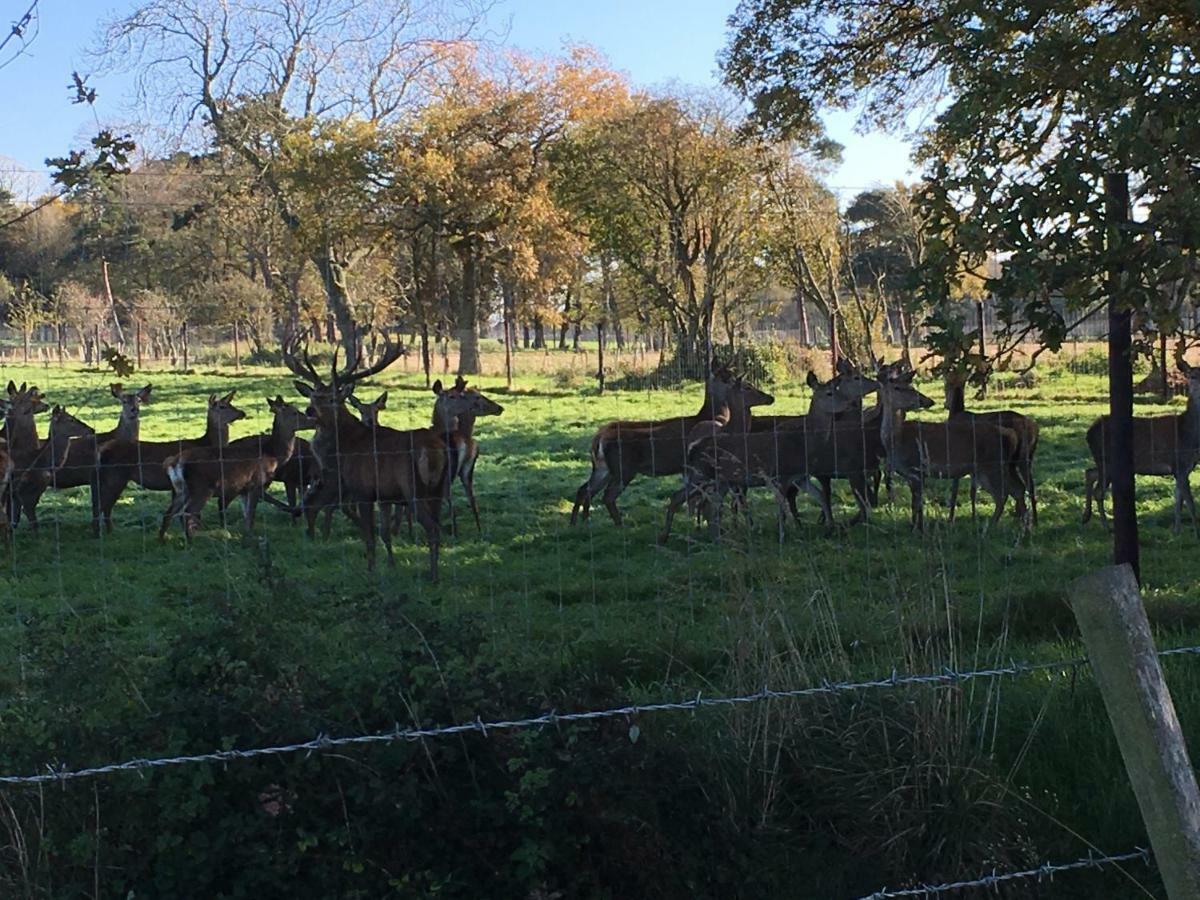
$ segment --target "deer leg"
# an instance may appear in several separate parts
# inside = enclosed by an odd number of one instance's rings
[[[622,526],[622,515],[615,501],[628,485],[623,479],[609,479],[602,497],[602,501],[617,528]]]
[[[977,479],[973,473],[970,477],[970,490],[971,512],[973,522],[978,518],[978,488]]]
[[[1188,479],[1186,477],[1183,482],[1184,498],[1188,506],[1193,528],[1198,533],[1200,533],[1200,524],[1198,524],[1196,510],[1194,500]]]
[[[376,536],[375,531],[374,506],[373,501],[361,501],[357,507],[359,529],[365,546],[368,572],[373,571],[375,566],[375,544]]]
[[[923,485],[921,477],[909,479],[911,498],[911,511],[912,527],[915,531],[924,532],[923,505]]]
[[[664,526],[657,539],[658,545],[664,545],[668,541],[674,516],[680,507],[694,495],[694,491],[690,490],[689,486],[685,485],[675,492],[671,497],[668,503],[665,516]]]
[[[954,522],[956,515],[957,500],[960,482],[961,478],[952,478],[951,482],[949,502],[948,519],[949,522]]]
[[[430,560],[430,576],[433,583],[438,583],[438,566],[440,551],[440,523],[438,517],[440,511],[441,497],[427,498],[414,498],[409,505],[415,508],[414,513],[417,520],[425,532],[429,546]]]
[[[1096,489],[1097,504],[1101,521],[1105,528],[1109,528],[1109,525],[1105,508],[1105,500],[1107,491],[1110,484],[1107,469],[1102,469],[1097,480]]]
[[[173,519],[181,513],[186,498],[180,494],[173,492],[168,505],[162,516],[160,527],[158,533],[158,540],[161,542],[165,540],[165,536]]]
[[[801,520],[797,505],[797,498],[801,489],[794,483],[788,483],[785,496],[789,511],[795,524],[799,527]]]
[[[473,489],[475,458],[469,459],[458,477],[462,484],[477,527],[477,533],[481,535],[482,531],[478,505]]]
[[[828,505],[828,501],[827,496],[822,488],[814,485],[811,478],[805,477],[803,481],[804,490],[815,500],[821,510],[819,521],[825,524],[827,529],[831,527],[833,519],[831,509]]]
[[[590,514],[590,503],[592,498],[604,488],[608,480],[608,470],[606,465],[597,466],[596,461],[593,459],[591,472],[588,479],[581,485],[577,492],[571,515],[570,524],[576,524],[577,515],[582,514],[582,521],[587,521]]]
[[[822,513],[822,521],[826,526],[831,527],[835,524],[832,512],[832,479],[827,476],[821,476],[819,480],[821,487],[822,501],[821,499]]]
[[[261,489],[253,489],[253,488],[241,497],[245,533],[248,535],[253,532],[255,517],[256,506],[262,493]]]
[[[853,525],[868,522],[870,506],[868,498],[870,489],[868,479],[862,475],[856,474],[849,479],[853,495],[859,510],[849,524]]]
[[[389,568],[394,568],[395,564],[392,541],[392,521],[395,511],[393,504],[381,501],[379,505],[380,517],[380,534],[387,553]]]
[[[1173,534],[1179,534],[1181,529],[1184,484],[1188,476],[1177,471],[1175,475],[1174,500],[1173,508],[1174,518],[1172,530]]]
[[[1085,524],[1090,521],[1093,513],[1093,497],[1095,485],[1098,476],[1098,472],[1096,468],[1088,468],[1085,472],[1085,508],[1082,519],[1082,523]]]

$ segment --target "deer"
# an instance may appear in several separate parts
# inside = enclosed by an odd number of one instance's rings
[[[94,429],[66,411],[60,404],[52,408],[47,439],[42,444],[38,453],[21,468],[20,472],[14,476],[11,489],[16,491],[19,501],[26,492],[39,496],[56,478],[70,456],[73,446],[81,440],[95,436]],[[36,531],[38,526],[35,509],[28,507],[27,511],[31,529]]]
[[[909,484],[912,500],[912,528],[917,531],[924,531],[923,486],[928,477],[948,479],[972,476],[994,500],[995,508],[989,527],[999,520],[1008,497],[1012,494],[1017,504],[1018,516],[1025,522],[1025,487],[1020,470],[1015,461],[1018,438],[1013,430],[992,424],[949,420],[942,422],[911,422],[904,419],[908,411],[933,407],[934,401],[911,386],[915,372],[908,370],[880,382],[879,392],[882,408],[881,435],[890,469]]]
[[[313,368],[303,336],[294,336],[283,348],[283,361],[296,376],[295,387],[310,402],[304,413],[316,422],[312,446],[327,486],[336,486],[340,499],[356,505],[359,525],[366,552],[368,572],[374,569],[376,536],[374,506],[404,502],[414,509],[415,517],[425,531],[430,551],[430,576],[437,582],[440,541],[439,515],[448,471],[448,452],[444,443],[428,429],[400,431],[380,426],[373,429],[352,417],[344,406],[356,384],[386,369],[404,352],[385,336],[384,347],[376,363],[363,368],[361,352],[340,372],[336,350],[328,383]],[[380,518],[380,530],[390,566],[394,565],[390,517],[386,512]]]
[[[771,431],[746,430],[735,432],[725,428],[702,436],[687,445],[683,485],[668,502],[664,526],[658,537],[659,544],[667,542],[675,513],[690,498],[704,494],[712,535],[719,540],[721,510],[725,494],[735,491],[743,493],[750,488],[768,486],[780,491],[797,482],[814,492],[808,479],[816,457],[828,452],[823,434],[833,425],[835,416],[845,413],[875,387],[869,378],[854,386],[834,380],[822,384],[812,371],[806,380],[813,393],[808,414],[804,418],[804,426]],[[828,521],[833,521],[820,494],[815,492]]]
[[[232,423],[245,418],[245,413],[232,404],[237,391],[231,391],[222,397],[211,393],[208,398],[206,430],[199,438],[154,442],[135,440],[113,440],[99,447],[98,515],[93,524],[94,533],[99,536],[101,523],[108,534],[112,532],[112,510],[129,483],[134,482],[146,490],[171,491],[172,486],[163,464],[168,458],[189,449],[200,447],[223,447],[229,443],[229,428]]]
[[[431,387],[436,397],[433,412],[432,429],[449,449],[449,474],[447,480],[447,499],[450,484],[456,479],[461,483],[476,524],[478,533],[482,533],[479,511],[473,487],[475,467],[480,453],[479,443],[473,438],[475,419],[481,416],[500,416],[504,411],[503,407],[473,388],[469,388],[465,379],[460,374],[451,388],[443,388],[440,378]],[[456,524],[451,507],[451,529],[456,533]]]
[[[629,480],[622,483],[613,480],[607,457],[608,448],[619,443],[627,436],[637,439],[639,434],[649,429],[655,429],[654,434],[680,443],[679,453],[671,453],[669,448],[662,464],[667,468],[660,473],[655,469],[654,474],[679,474],[682,469],[682,443],[691,427],[703,421],[725,422],[729,415],[726,399],[733,377],[728,368],[714,356],[706,382],[704,398],[699,412],[694,415],[654,421],[613,421],[600,428],[593,437],[590,446],[591,474],[577,491],[571,514],[570,523],[575,525],[580,514],[585,522],[589,519],[591,500],[603,490],[603,501],[615,524],[621,525],[620,513],[615,504],[615,499],[628,486]],[[671,465],[667,460],[679,456],[677,465]],[[630,481],[637,473],[629,473]]]
[[[338,505],[339,488],[336,482],[322,482],[320,468],[309,442],[297,438],[297,453],[288,464],[279,480],[284,480],[291,514],[293,518],[305,514],[307,537],[314,537],[316,516],[323,511],[322,537],[329,538],[333,515]],[[375,401],[363,402],[351,394],[347,401],[358,411],[360,421],[372,430],[381,425],[379,413],[386,408],[388,392],[384,391]],[[308,467],[299,472],[301,478],[306,470],[311,476],[305,487],[300,506],[296,505],[286,480],[293,477],[292,464]],[[353,507],[347,504],[342,506],[343,512],[352,522],[356,522],[356,514]],[[411,517],[409,522],[411,538]]]
[[[29,386],[24,382],[18,387],[11,379],[7,386],[6,409],[4,427],[5,448],[10,464],[9,488],[6,492],[5,518],[11,527],[18,525],[21,508],[17,500],[15,487],[24,472],[30,469],[42,449],[42,443],[37,434],[35,416],[50,409],[37,386]]]
[[[1187,405],[1182,414],[1133,418],[1133,434],[1134,472],[1139,475],[1171,476],[1175,479],[1173,532],[1177,534],[1181,528],[1182,508],[1186,501],[1193,526],[1197,529],[1197,516],[1188,477],[1200,459],[1200,368],[1179,360],[1178,370],[1187,377]],[[1086,438],[1095,465],[1085,471],[1086,505],[1082,520],[1085,524],[1091,519],[1093,498],[1097,501],[1101,522],[1109,526],[1104,504],[1105,495],[1112,482],[1112,473],[1106,464],[1111,441],[1108,428],[1109,415],[1098,418],[1087,431]]]
[[[107,432],[95,433],[71,442],[66,460],[51,472],[52,477],[23,478],[18,486],[18,500],[22,510],[35,530],[37,526],[36,508],[46,489],[61,489],[90,486],[93,520],[98,516],[98,461],[98,451],[101,446],[113,440],[137,441],[139,432],[141,406],[149,401],[152,388],[149,384],[137,391],[126,391],[121,383],[110,385],[110,394],[121,403],[121,408],[117,425]]]
[[[274,417],[270,434],[240,438],[224,446],[193,447],[168,458],[163,465],[172,486],[172,498],[162,518],[158,537],[162,542],[172,520],[180,518],[186,542],[190,543],[204,506],[213,495],[217,496],[219,509],[225,510],[235,498],[241,497],[245,534],[253,533],[256,506],[279,467],[285,464],[293,454],[297,431],[314,428],[315,422],[278,395],[266,401]]]
[[[734,379],[726,369],[714,374],[709,395],[715,409],[702,418],[686,417],[665,420],[652,426],[628,428],[621,423],[601,429],[593,443],[593,475],[580,490],[588,499],[603,487],[602,501],[616,526],[624,524],[615,500],[638,475],[657,477],[683,474],[689,437],[695,425],[706,422],[729,423],[734,408],[740,410],[735,428],[743,432],[750,422],[749,408],[772,404],[775,398],[742,379]],[[711,432],[713,425],[701,426]]]
[[[1010,429],[1017,435],[1016,457],[1028,495],[1031,524],[1037,526],[1038,516],[1035,481],[1033,475],[1033,464],[1039,438],[1039,425],[1030,417],[1011,410],[976,412],[966,411],[964,398],[967,376],[966,372],[949,372],[944,376],[945,392],[945,406],[950,420],[963,423],[985,423]],[[960,479],[952,479],[949,509],[949,520],[954,521]],[[973,517],[976,510],[977,488],[972,480],[970,495]]]

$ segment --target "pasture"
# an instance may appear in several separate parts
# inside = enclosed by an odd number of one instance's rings
[[[456,490],[460,533],[444,540],[440,584],[427,580],[424,547],[399,534],[396,566],[367,573],[357,531],[339,515],[330,539],[312,541],[277,508],[261,505],[255,537],[244,539],[236,513],[224,528],[211,504],[191,548],[175,525],[161,546],[155,532],[168,497],[131,487],[116,508],[114,533],[92,538],[86,488],[45,496],[39,534],[18,528],[0,570],[0,773],[9,774],[330,736],[621,705],[916,673],[1081,657],[1064,591],[1072,578],[1108,561],[1109,537],[1097,521],[1081,527],[1086,427],[1107,407],[1103,380],[1044,363],[1032,388],[1003,383],[973,409],[1018,408],[1043,425],[1036,467],[1041,524],[1024,540],[1010,515],[984,534],[990,502],[980,495],[981,519],[946,522],[943,484],[930,489],[926,534],[910,532],[905,486],[864,525],[845,527],[853,508],[843,483],[836,492],[837,530],[825,533],[810,502],[780,543],[770,495],[753,497],[753,527],[739,521],[718,545],[684,519],[664,547],[654,543],[674,479],[639,479],[619,498],[627,526],[617,530],[599,506],[585,525],[568,526],[571,498],[588,473],[587,444],[604,421],[692,413],[700,404],[701,388],[595,393],[547,375],[477,381],[506,412],[478,423],[480,535]],[[855,897],[879,888],[1144,846],[1144,835],[1099,696],[1085,666],[941,687],[898,688],[550,728],[195,766],[0,792],[0,891],[6,896],[84,896],[105,872],[105,896],[246,896],[309,887],[314,896],[780,896]],[[1171,480],[1143,477],[1138,482],[1145,594],[1161,647],[1200,644],[1200,608],[1195,593],[1196,533],[1170,533]],[[154,384],[141,436],[158,440],[199,435],[208,393],[233,389],[248,418],[234,425],[235,438],[270,427],[265,396],[297,397],[283,369],[137,374],[128,385]],[[103,372],[11,366],[2,377],[28,381],[99,429],[117,418]],[[390,370],[359,392],[391,391],[384,422],[399,428],[427,425],[434,398],[417,376]],[[1144,896],[1158,889],[1146,866],[1131,864],[1126,877],[1080,873],[1045,886],[1045,896]],[[1200,663],[1187,656],[1165,664],[1186,731],[1200,736]],[[772,385],[775,413],[803,412],[808,389],[794,382]],[[917,384],[940,403],[923,417],[942,418],[940,385]]]

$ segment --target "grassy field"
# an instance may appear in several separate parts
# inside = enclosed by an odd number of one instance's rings
[[[27,773],[54,761],[73,767],[132,757],[254,746],[334,734],[665,699],[919,671],[1072,658],[1082,654],[1064,592],[1072,578],[1108,561],[1108,537],[1097,521],[1081,527],[1084,431],[1106,404],[1100,377],[1046,369],[1032,388],[999,390],[974,408],[1015,407],[1043,425],[1037,468],[1041,526],[1025,541],[1009,517],[988,535],[966,515],[946,523],[941,488],[932,491],[926,535],[910,533],[906,488],[867,525],[824,533],[812,505],[779,543],[769,496],[754,500],[754,529],[737,528],[718,546],[684,520],[665,548],[654,541],[673,480],[638,480],[621,498],[628,527],[615,529],[600,507],[586,526],[567,525],[573,492],[588,474],[587,441],[604,420],[689,413],[699,406],[700,388],[596,395],[545,376],[522,377],[510,393],[487,377],[478,386],[506,407],[503,417],[479,421],[481,536],[467,518],[444,548],[440,585],[425,580],[426,549],[401,538],[396,569],[366,573],[357,533],[340,518],[329,541],[311,542],[276,509],[262,506],[255,539],[221,528],[212,507],[192,548],[175,528],[164,547],[154,537],[167,497],[130,488],[117,508],[115,534],[93,539],[85,490],[45,497],[40,534],[17,531],[0,582],[0,770]],[[0,887],[17,896],[172,896],[235,896],[307,883],[341,896],[755,896],[847,897],[916,880],[932,881],[1146,844],[1091,675],[1067,670],[1021,678],[776,703],[698,714],[662,714],[535,735],[467,738],[426,745],[108,777],[36,793],[19,787],[0,792]],[[1195,532],[1170,533],[1171,481],[1148,478],[1138,482],[1146,601],[1163,647],[1200,643]],[[269,427],[265,396],[295,394],[281,370],[153,375],[144,438],[199,435],[207,393],[235,388],[249,419],[235,425],[235,437]],[[36,382],[48,396],[102,429],[117,416],[103,373],[15,367],[2,377]],[[1044,896],[1154,896],[1156,877],[1143,866],[1057,880]],[[415,375],[389,374],[374,383],[391,392],[386,425],[426,425],[433,399]],[[1167,664],[1185,730],[1200,737],[1200,660]],[[808,405],[802,384],[774,384],[775,413],[800,412]],[[843,522],[852,508],[843,489],[837,510]],[[588,840],[563,837],[582,826]]]

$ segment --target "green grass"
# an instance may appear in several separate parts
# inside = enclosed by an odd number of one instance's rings
[[[449,635],[466,628],[479,637],[463,659],[524,685],[495,708],[487,695],[450,697],[440,715],[470,720],[481,708],[516,717],[543,709],[756,689],[762,676],[816,679],[983,666],[1011,658],[1040,661],[1081,655],[1064,591],[1072,578],[1108,561],[1109,539],[1098,521],[1081,527],[1084,430],[1106,405],[1101,378],[1047,373],[1034,389],[995,394],[972,408],[1018,408],[1043,424],[1037,468],[1041,525],[1025,542],[1009,516],[988,535],[966,514],[947,524],[942,487],[931,490],[924,537],[909,531],[907,489],[863,526],[823,533],[809,504],[805,524],[778,543],[770,497],[754,499],[754,528],[737,527],[719,546],[682,520],[667,547],[654,545],[672,479],[639,479],[620,499],[628,527],[615,529],[600,506],[586,525],[568,526],[571,499],[588,472],[586,449],[593,430],[608,419],[676,415],[699,407],[700,389],[584,396],[554,387],[551,379],[522,379],[511,393],[485,378],[477,386],[506,406],[502,418],[481,420],[476,431],[484,451],[476,474],[484,534],[466,518],[444,547],[441,584],[426,581],[426,549],[400,537],[396,569],[367,573],[358,534],[340,517],[330,540],[310,542],[275,509],[261,505],[256,541],[221,527],[211,506],[190,549],[175,528],[164,547],[154,537],[167,497],[130,488],[117,507],[115,533],[93,539],[85,490],[66,491],[43,499],[41,534],[18,530],[0,577],[0,697],[0,768],[25,772],[53,758],[72,766],[228,744],[244,746],[428,720],[428,710],[378,688],[392,676],[399,647],[452,669],[463,652]],[[931,848],[857,873],[854,853],[823,849],[792,825],[791,849],[820,861],[826,890],[872,889],[871,879],[967,875],[971,864],[1073,858],[1090,843],[1116,853],[1145,840],[1122,771],[1102,707],[1085,669],[1076,680],[1040,676],[973,685],[956,692],[965,709],[946,726],[915,689],[869,700],[862,708],[835,703],[822,735],[856,727],[871,704],[937,726],[962,747],[927,749],[954,767],[969,759],[1001,792],[1009,845],[962,856],[962,873]],[[221,666],[239,667],[239,653],[272,659],[280,682],[269,689],[303,695],[303,711],[257,730],[230,708],[228,731],[172,730],[172,719],[189,715],[188,695],[163,690],[164,672],[177,673],[179,646],[229,620],[247,633]],[[1144,478],[1138,484],[1146,603],[1163,645],[1200,643],[1195,533],[1170,534],[1171,480]],[[268,428],[267,394],[295,395],[283,372],[251,369],[181,376],[153,373],[154,402],[143,411],[143,437],[162,439],[200,434],[206,394],[235,387],[249,420],[234,425],[234,437]],[[117,413],[101,373],[17,367],[4,376],[32,382],[92,424],[105,429]],[[392,391],[384,423],[398,427],[426,425],[433,400],[415,377],[388,376],[371,385]],[[1200,736],[1200,663],[1183,660],[1167,666],[1186,731]],[[715,741],[696,717],[698,736],[664,715],[640,722],[648,741],[676,733],[687,745]],[[801,412],[807,403],[801,385],[775,385],[778,413]],[[714,712],[709,717],[740,753],[738,722]],[[1054,883],[1065,892],[1121,883],[1081,878]],[[852,507],[843,487],[836,512],[845,521]],[[91,803],[89,790],[73,790],[76,803]],[[800,724],[807,707],[788,705]]]

